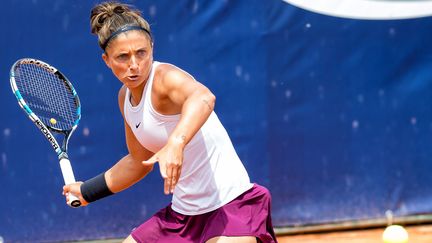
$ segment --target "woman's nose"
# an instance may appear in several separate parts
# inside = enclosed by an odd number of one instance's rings
[[[138,68],[138,63],[135,57],[133,55],[130,60],[130,64],[129,67],[130,69],[134,69]]]

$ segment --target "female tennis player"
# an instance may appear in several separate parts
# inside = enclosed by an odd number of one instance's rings
[[[77,195],[84,206],[91,202],[121,191],[136,183],[152,171],[154,163],[159,163],[160,172],[164,181],[164,194],[172,194],[172,202],[134,230],[125,242],[277,242],[272,227],[270,210],[271,196],[267,189],[257,184],[252,184],[246,171],[234,148],[226,131],[213,110],[215,103],[215,96],[203,85],[186,72],[171,64],[153,61],[153,41],[149,25],[138,10],[129,5],[113,2],[104,2],[94,7],[91,12],[91,31],[97,35],[99,44],[103,51],[102,58],[106,64],[123,85],[119,92],[119,106],[125,121],[125,136],[129,154],[122,158],[109,170],[83,183],[79,182],[65,186],[63,193],[67,196],[69,192]]]

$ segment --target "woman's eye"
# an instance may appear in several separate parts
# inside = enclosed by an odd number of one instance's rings
[[[137,53],[137,55],[141,57],[145,56],[146,52],[145,50],[138,50]]]
[[[120,61],[127,61],[128,59],[128,55],[126,54],[121,54],[117,56],[117,59]]]

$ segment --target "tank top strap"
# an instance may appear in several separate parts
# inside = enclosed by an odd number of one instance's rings
[[[151,104],[151,94],[153,83],[156,68],[160,63],[161,62],[154,61],[152,65],[152,68],[147,81],[143,92],[143,96],[141,100],[145,99],[145,103],[147,104]]]

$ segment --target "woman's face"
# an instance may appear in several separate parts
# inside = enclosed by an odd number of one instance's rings
[[[136,30],[132,30],[120,34],[110,42],[105,52],[102,56],[105,62],[115,75],[124,85],[130,89],[132,89],[144,84],[148,78],[152,66],[153,56],[152,44],[147,35],[141,31]]]

